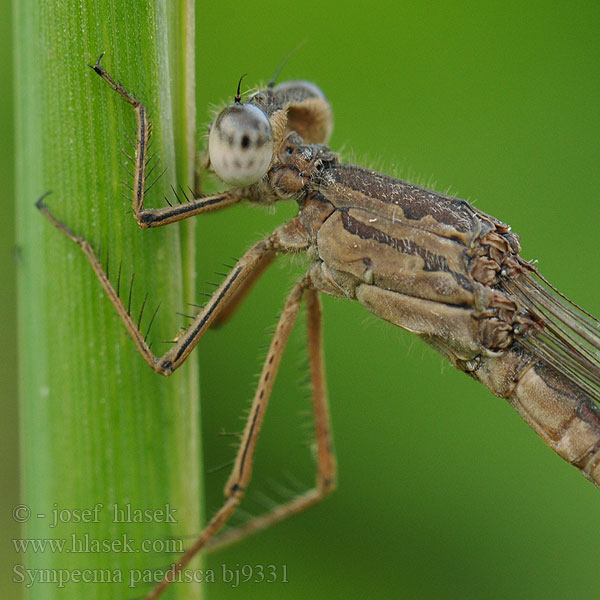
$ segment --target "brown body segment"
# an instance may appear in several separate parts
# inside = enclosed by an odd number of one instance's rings
[[[448,238],[392,221],[373,212],[358,208],[338,209],[328,218],[319,231],[317,242],[319,257],[332,268],[346,271],[364,282],[408,295],[455,305],[474,305],[475,283],[469,275],[464,246]]]
[[[498,356],[484,358],[470,374],[485,385],[495,394],[508,400],[513,407],[544,441],[549,446],[565,460],[577,467],[591,482],[600,488],[600,409],[590,397],[552,367],[539,360],[516,342],[509,350]]]
[[[330,201],[335,208],[361,208],[394,223],[398,222],[416,229],[422,229],[436,235],[452,239],[469,248],[477,238],[494,228],[493,223],[483,221],[480,214],[466,201],[441,194],[404,181],[369,169],[347,164],[337,164],[328,169],[318,180],[319,191]]]
[[[505,224],[475,210],[466,201],[439,194],[379,173],[351,165],[332,164],[313,177],[313,191],[302,202],[300,217],[313,238],[313,249],[319,261],[313,270],[319,274],[314,285],[323,292],[357,299],[374,314],[423,337],[458,366],[482,354],[508,347],[512,341],[513,320],[517,311],[516,305],[498,285],[498,274],[507,256],[512,256],[518,241]]]

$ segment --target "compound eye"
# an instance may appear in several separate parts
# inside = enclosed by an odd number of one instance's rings
[[[266,173],[273,157],[273,136],[269,120],[265,114],[257,107],[246,104],[237,103],[229,106],[219,113],[211,128],[209,136],[209,155],[211,164],[219,178],[229,185],[238,186],[247,186],[258,182]]]

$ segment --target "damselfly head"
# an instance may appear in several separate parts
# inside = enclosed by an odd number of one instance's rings
[[[243,75],[239,82],[234,103],[222,110],[210,127],[208,149],[209,165],[225,183],[235,186],[249,186],[256,183],[266,175],[274,155],[275,146],[280,144],[286,133],[297,132],[307,144],[322,144],[328,142],[333,126],[332,110],[323,92],[312,82],[301,80],[286,81],[277,85],[271,84],[249,96],[246,103],[242,103],[240,88]]]
[[[272,160],[274,146],[273,135],[269,119],[261,109],[250,104],[241,103],[236,97],[236,102],[228,106],[220,112],[210,129],[208,149],[209,153],[210,163],[218,177],[228,184],[235,186],[246,186],[256,184],[266,173]]]

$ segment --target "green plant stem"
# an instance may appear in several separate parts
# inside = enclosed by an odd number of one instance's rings
[[[193,3],[180,3],[185,13],[175,13],[167,0],[133,3],[98,0],[74,4],[52,0],[25,0],[15,4],[17,99],[17,232],[20,251],[19,297],[22,464],[23,501],[31,510],[24,537],[66,539],[63,550],[26,553],[22,562],[31,572],[66,581],[64,588],[55,583],[33,584],[30,598],[124,598],[140,596],[151,589],[151,581],[177,557],[166,544],[170,536],[195,534],[200,530],[201,498],[197,370],[192,360],[168,380],[155,375],[138,354],[79,249],[56,230],[33,208],[36,197],[51,189],[47,202],[54,213],[98,250],[115,283],[120,267],[122,297],[128,294],[133,272],[132,314],[138,316],[146,291],[149,295],[141,326],[144,331],[158,302],[162,304],[150,336],[155,353],[163,353],[182,323],[175,311],[185,312],[185,301],[193,296],[193,276],[189,262],[189,247],[182,248],[182,236],[177,227],[141,232],[130,215],[130,193],[124,200],[122,180],[131,180],[122,167],[126,133],[133,138],[133,110],[87,67],[103,51],[105,68],[148,105],[154,126],[154,149],[167,173],[153,187],[147,203],[158,207],[178,174],[183,186],[191,184],[194,115],[182,115],[193,80],[186,79],[193,70],[193,28]],[[172,598],[198,598],[197,585],[178,585]],[[185,48],[173,46],[187,23]],[[94,540],[105,540],[100,548],[93,547]],[[190,232],[186,232],[184,244],[190,246]]]

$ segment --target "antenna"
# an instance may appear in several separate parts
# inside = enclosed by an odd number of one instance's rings
[[[279,75],[281,71],[290,58],[295,53],[306,43],[306,39],[302,41],[286,55],[276,69],[275,72],[267,84],[267,88],[274,88],[275,82]]]
[[[240,91],[241,83],[244,77],[248,75],[247,72],[240,77],[237,88],[237,92],[234,100],[237,105],[241,102],[241,95]]]

